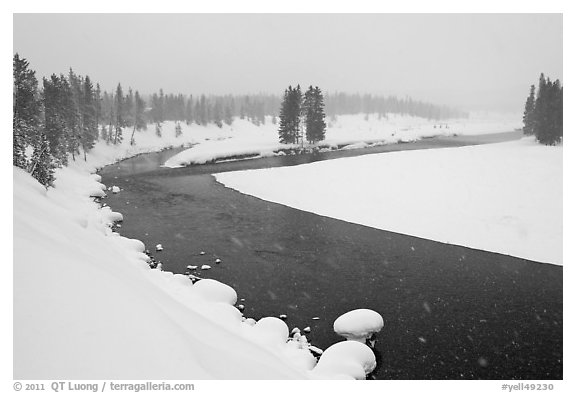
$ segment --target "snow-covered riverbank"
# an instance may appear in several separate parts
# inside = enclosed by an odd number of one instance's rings
[[[306,211],[355,223],[443,242],[506,254],[546,263],[562,264],[562,147],[541,146],[529,138],[516,142],[456,148],[398,152],[319,162],[300,166],[225,173],[215,175],[218,181],[241,192]]]
[[[359,149],[370,146],[412,141],[431,136],[473,135],[513,131],[521,125],[517,117],[479,117],[473,116],[469,119],[454,119],[438,121],[409,116],[390,115],[379,119],[377,115],[343,115],[332,121],[328,121],[325,140],[314,146],[321,149]],[[236,120],[233,124],[216,130],[218,135],[176,155],[166,162],[164,166],[174,168],[194,164],[202,164],[219,159],[248,156],[252,158],[265,157],[286,154],[282,150],[300,147],[296,145],[284,145],[278,142],[277,126],[268,122],[265,126],[257,127],[247,121]]]

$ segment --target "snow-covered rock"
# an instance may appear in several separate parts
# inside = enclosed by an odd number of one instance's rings
[[[111,188],[112,193],[116,194],[120,192],[120,188],[117,186],[112,186],[112,190]]]
[[[365,309],[356,309],[342,315],[336,319],[333,326],[336,333],[350,340],[358,341],[363,343],[375,333],[379,332],[383,326],[383,319],[381,315],[373,310]]]
[[[163,247],[162,244],[157,244],[155,248],[156,248],[156,251],[163,251]]]
[[[211,266],[206,264],[205,264],[201,266],[201,270],[207,270],[211,269]]]
[[[344,341],[335,344],[326,349],[321,355],[317,365],[312,372],[316,378],[322,378],[365,379],[367,374],[371,373],[376,368],[376,359],[374,354],[370,348],[364,344],[354,341]]]

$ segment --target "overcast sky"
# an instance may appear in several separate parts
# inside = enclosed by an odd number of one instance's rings
[[[109,91],[119,82],[147,94],[162,87],[165,92],[192,94],[269,92],[279,94],[290,84],[317,85],[329,92],[338,91],[404,95],[467,109],[518,111],[522,109],[530,84],[536,83],[540,72],[562,80],[562,16],[558,14],[481,14],[138,14],[14,14],[14,51],[27,58],[39,78],[54,73],[66,73],[70,66],[79,74],[88,75]]]

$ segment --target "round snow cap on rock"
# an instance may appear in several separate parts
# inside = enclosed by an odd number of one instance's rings
[[[317,365],[312,372],[318,377],[339,378],[339,377],[359,379],[365,379],[366,375],[372,372],[376,366],[376,359],[374,354],[370,348],[366,345],[355,341],[343,341],[335,344],[326,349],[321,355]]]
[[[209,301],[226,303],[230,305],[234,305],[237,300],[237,294],[235,290],[231,287],[216,280],[210,279],[202,279],[194,284],[193,287],[194,292]]]
[[[378,313],[369,309],[357,309],[346,313],[337,318],[333,326],[336,333],[350,340],[363,342],[370,337],[381,330],[383,326],[383,317]]]

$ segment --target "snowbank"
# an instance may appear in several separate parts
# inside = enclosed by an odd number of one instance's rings
[[[518,118],[504,117],[493,118],[473,116],[469,119],[456,119],[436,121],[410,116],[390,115],[380,118],[376,115],[368,115],[359,114],[338,116],[334,121],[328,121],[326,139],[316,146],[323,148],[336,148],[353,149],[364,148],[370,145],[413,141],[427,136],[448,135],[470,135],[512,131],[520,126]],[[225,126],[218,131],[219,136],[203,142],[170,158],[165,164],[166,167],[174,168],[192,164],[202,164],[216,160],[254,158],[278,155],[284,155],[283,149],[297,148],[297,145],[283,145],[278,142],[277,126],[269,123],[259,128],[245,121],[237,120],[230,126]]]
[[[553,264],[562,264],[562,147],[549,147],[540,145],[528,138],[519,141],[479,146],[388,153],[325,161],[299,166],[217,174],[218,181],[241,192],[310,212],[376,228]]]
[[[307,378],[307,364],[301,366],[258,344],[244,333],[245,327],[240,313],[234,306],[236,294],[233,289],[223,284],[205,280],[193,285],[188,277],[150,269],[145,261],[144,245],[139,241],[118,236],[109,229],[110,215],[94,203],[87,195],[69,192],[90,177],[84,171],[68,168],[60,171],[56,187],[47,191],[22,170],[14,168],[14,378],[19,379],[218,379]]]

